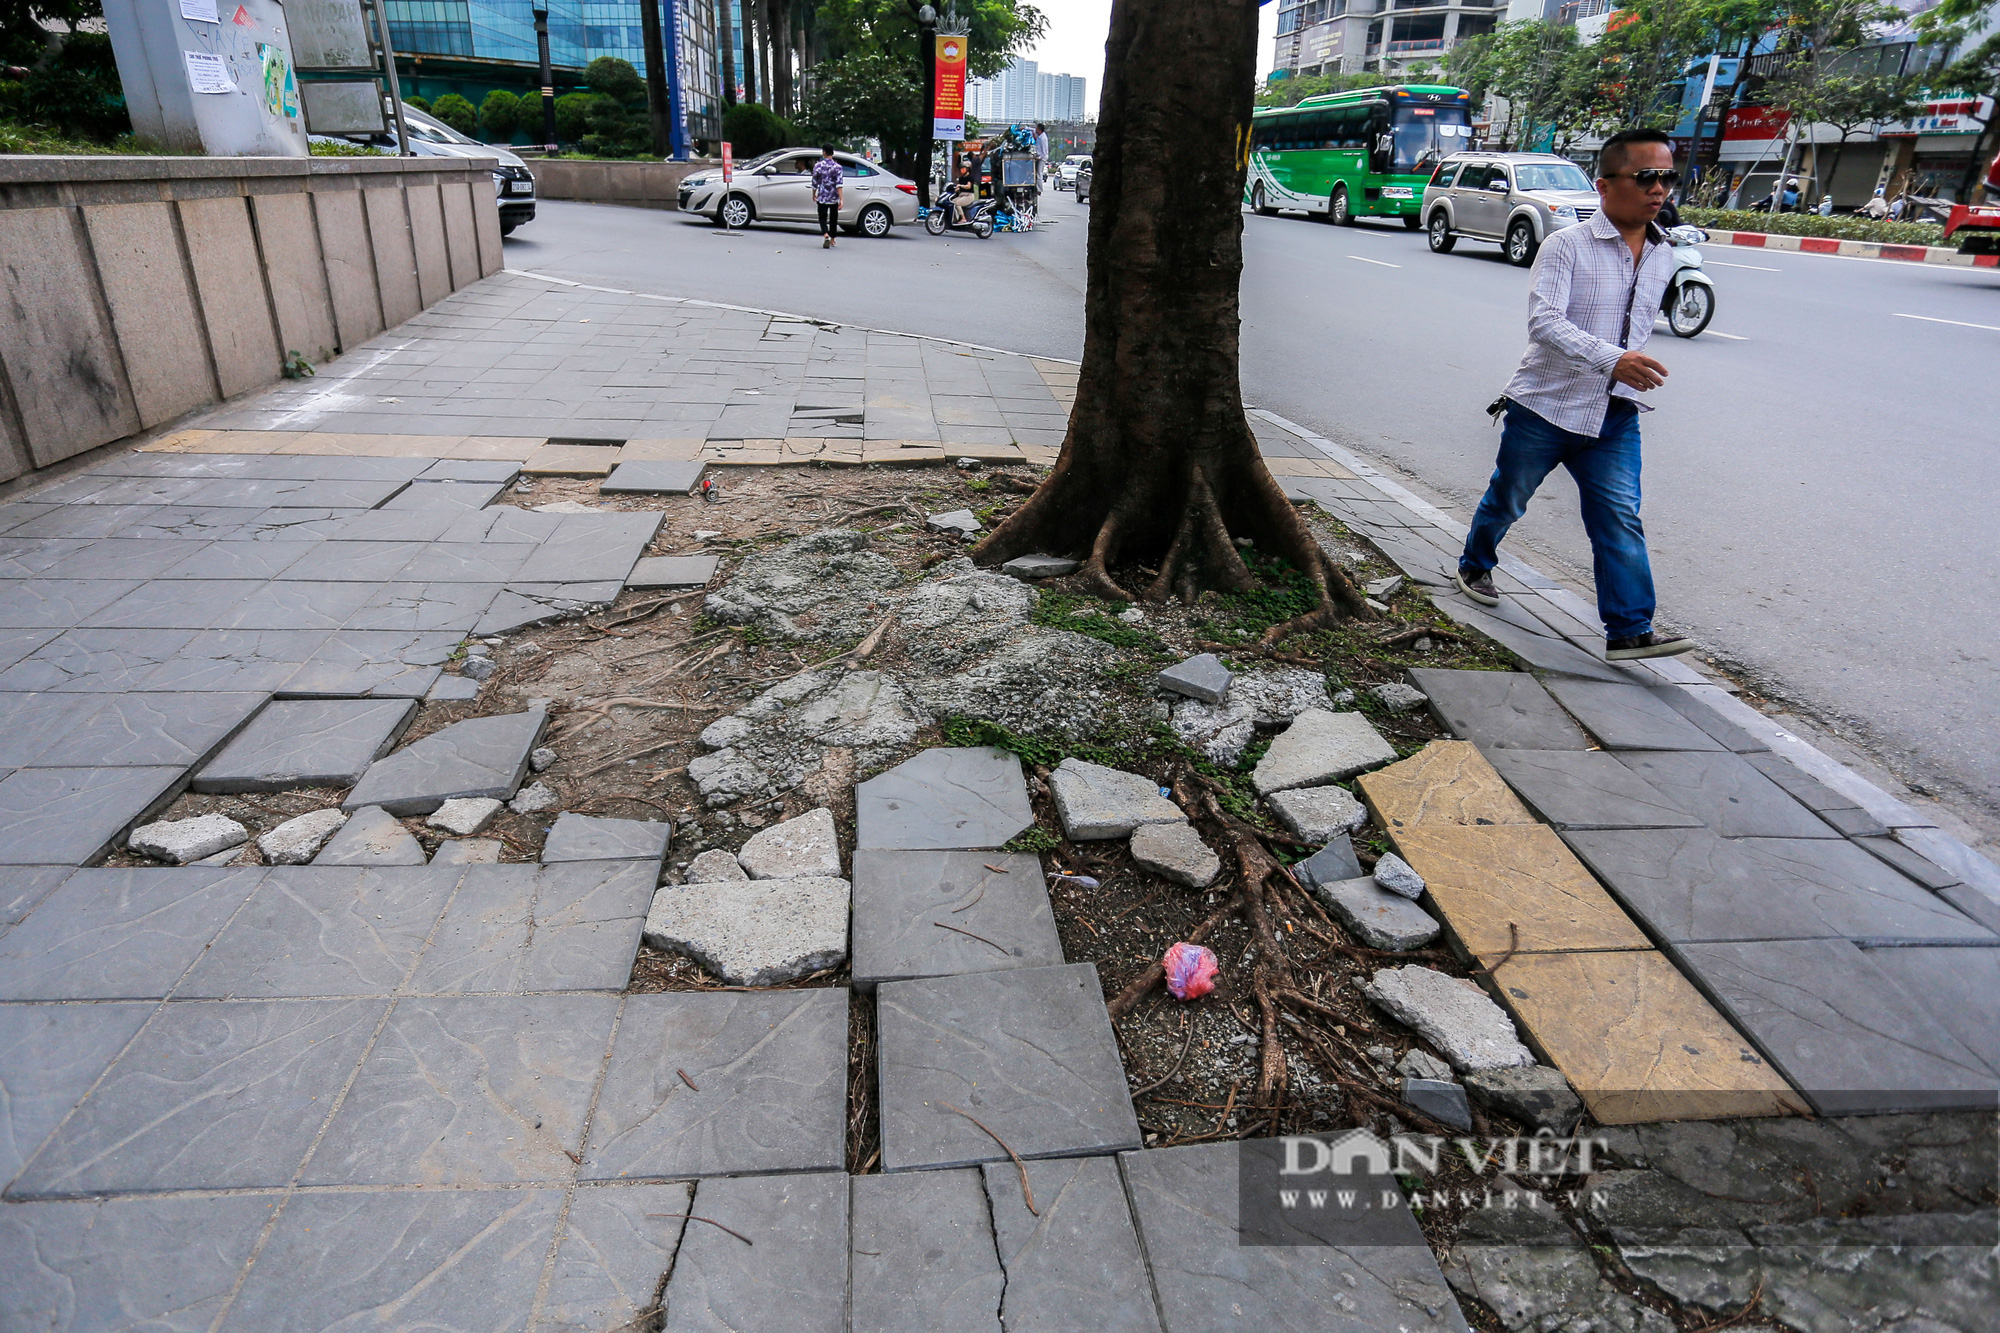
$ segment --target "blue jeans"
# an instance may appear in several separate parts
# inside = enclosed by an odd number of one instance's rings
[[[1508,401],[1496,467],[1473,519],[1460,562],[1465,572],[1487,573],[1498,563],[1497,547],[1548,473],[1560,464],[1568,469],[1579,488],[1584,525],[1592,547],[1599,611],[1609,639],[1642,635],[1651,631],[1655,595],[1640,514],[1641,439],[1636,408],[1612,398],[1598,438],[1562,430],[1529,409]]]

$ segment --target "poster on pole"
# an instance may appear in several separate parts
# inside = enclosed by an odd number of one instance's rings
[[[725,186],[729,185],[733,178],[733,145],[727,141],[722,141],[720,145],[721,169],[723,182]]]
[[[933,139],[961,142],[965,137],[965,95],[968,37],[961,35],[943,34],[936,38],[936,85]]]

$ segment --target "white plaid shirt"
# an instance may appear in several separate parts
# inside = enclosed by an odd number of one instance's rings
[[[1643,350],[1651,336],[1655,314],[1674,267],[1670,246],[1658,226],[1648,223],[1648,237],[1635,269],[1631,248],[1601,210],[1588,221],[1558,230],[1545,239],[1534,267],[1528,326],[1530,345],[1503,393],[1564,430],[1595,438],[1602,427],[1609,394],[1638,401],[1638,392],[1609,378],[1623,352]]]

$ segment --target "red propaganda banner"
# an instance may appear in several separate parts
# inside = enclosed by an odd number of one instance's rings
[[[731,183],[733,171],[732,144],[725,141],[720,143],[721,166],[723,183],[727,185]]]
[[[940,140],[961,141],[965,138],[965,87],[966,83],[968,38],[962,35],[947,35],[937,36],[935,57],[936,79],[933,138]]]
[[[1746,107],[1733,109],[1728,112],[1723,134],[1724,140],[1745,140],[1758,141],[1779,139],[1785,135],[1790,116],[1786,110],[1767,107]]]

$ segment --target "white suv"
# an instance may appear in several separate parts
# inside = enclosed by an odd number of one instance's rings
[[[1078,171],[1092,163],[1092,156],[1085,154],[1073,154],[1059,164],[1056,185],[1058,189],[1074,189]]]

